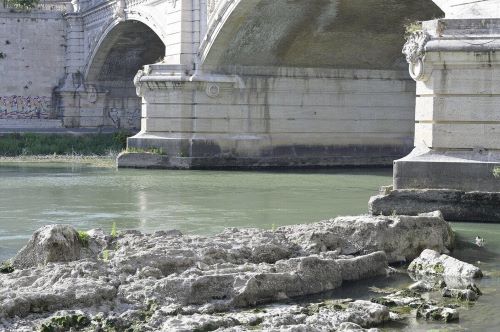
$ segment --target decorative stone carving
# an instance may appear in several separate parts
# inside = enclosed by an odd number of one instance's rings
[[[206,93],[208,97],[214,98],[218,97],[220,93],[220,88],[218,84],[212,83],[208,83],[206,87]]]
[[[406,56],[406,60],[409,65],[409,71],[410,75],[414,80],[419,81],[424,80],[424,65],[425,47],[427,43],[431,38],[429,34],[425,31],[417,31],[410,36],[404,46],[402,52]]]
[[[136,94],[140,97],[142,97],[141,88],[142,84],[140,81],[143,76],[147,75],[147,73],[143,70],[139,70],[135,76],[133,80],[133,82],[136,88]]]

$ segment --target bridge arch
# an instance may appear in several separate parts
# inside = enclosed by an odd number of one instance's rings
[[[431,0],[317,0],[313,1],[263,0],[248,1],[242,0],[220,0],[214,9],[210,19],[207,34],[200,48],[200,57],[205,67],[216,68],[226,65],[298,67],[388,69],[405,67],[401,54],[401,45],[403,45],[404,25],[414,21],[425,20],[444,15]]]
[[[161,61],[165,55],[165,45],[163,33],[159,28],[148,19],[139,14],[129,14],[126,19],[117,19],[108,24],[93,49],[86,66],[84,77],[86,89],[99,95],[99,106],[104,109],[103,113],[109,126],[140,128],[140,99],[136,94],[133,79],[138,70],[145,65]]]

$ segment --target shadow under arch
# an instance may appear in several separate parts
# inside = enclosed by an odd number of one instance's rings
[[[104,110],[104,125],[126,128],[138,129],[140,125],[140,118],[141,100],[136,94],[136,90],[132,80],[140,68],[147,64],[151,64],[162,60],[165,55],[165,45],[161,38],[146,24],[137,20],[131,19],[119,22],[113,22],[104,34],[90,58],[85,75],[85,85],[95,91],[99,98],[99,102]]]
[[[220,11],[209,27],[207,36],[201,45],[200,54],[205,68],[219,70],[229,66],[241,66],[364,69],[389,70],[407,70],[407,65],[401,53],[401,49],[404,44],[405,25],[415,22],[444,16],[443,12],[430,0],[321,0],[311,1],[277,0],[255,0],[250,6],[248,1],[236,0],[225,0],[226,6],[219,6]]]

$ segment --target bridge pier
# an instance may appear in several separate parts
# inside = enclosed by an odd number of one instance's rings
[[[274,68],[240,67],[235,74],[206,74],[199,70],[188,76],[184,67],[164,64],[147,65],[135,78],[138,93],[143,99],[141,132],[128,140],[128,152],[117,159],[120,167],[188,168],[267,167],[305,167],[359,165],[390,165],[394,159],[409,152],[407,135],[397,133],[411,131],[407,120],[413,109],[404,105],[408,103],[412,106],[412,85],[402,72],[391,70],[338,70],[295,68]]]
[[[498,107],[500,103],[500,81],[497,76],[500,71],[500,19],[441,19],[423,23],[423,32],[416,35],[405,45],[412,74],[417,81],[415,140],[415,150],[408,156],[395,162],[394,181],[395,189],[423,188],[452,189],[471,191],[500,191],[500,179],[495,178],[494,169],[500,165],[500,113]],[[422,54],[417,54],[422,46]]]
[[[475,2],[456,0],[451,1],[435,0],[446,13],[446,18],[424,22],[422,31],[416,32],[408,41],[403,50],[409,63],[411,76],[417,81],[416,101],[415,148],[408,156],[394,162],[394,192],[372,198],[370,207],[373,214],[407,213],[414,214],[438,209],[443,211],[447,220],[484,221],[500,221],[500,215],[496,211],[500,202],[498,194],[500,190],[500,78],[500,3],[496,1]]]

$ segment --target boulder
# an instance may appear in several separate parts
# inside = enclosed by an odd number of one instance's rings
[[[80,240],[78,232],[72,226],[66,225],[48,225],[39,229],[34,233],[26,246],[20,250],[16,256],[12,260],[12,265],[17,269],[32,267],[40,265],[44,265],[51,262],[69,262],[81,259],[81,250],[84,245]]]
[[[483,277],[482,271],[477,267],[471,264],[463,262],[459,260],[444,254],[441,255],[440,253],[429,249],[427,249],[422,252],[420,256],[413,261],[408,267],[408,271],[418,275],[437,275],[447,277],[469,279]]]
[[[453,298],[458,299],[464,301],[476,301],[482,293],[477,286],[471,284],[468,288],[464,289],[456,289],[445,287],[442,291],[442,296],[445,297]]]

